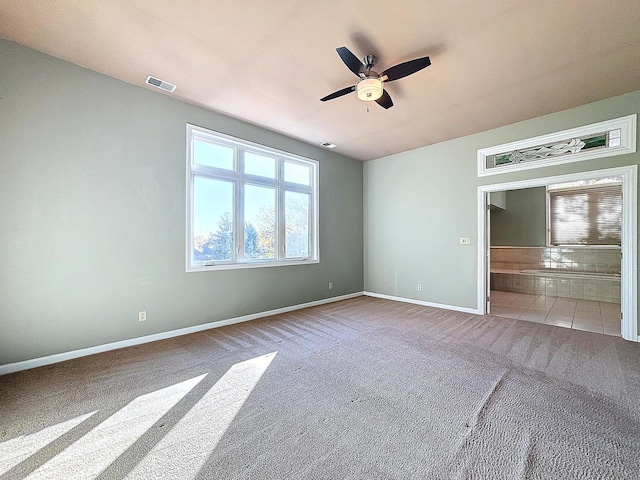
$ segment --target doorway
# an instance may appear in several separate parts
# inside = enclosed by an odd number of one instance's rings
[[[621,285],[620,296],[620,308],[622,315],[620,332],[623,338],[638,342],[636,277],[637,271],[636,253],[637,211],[636,203],[637,191],[637,166],[629,166],[610,169],[570,174],[559,176],[482,186],[478,187],[478,222],[479,228],[478,237],[479,241],[478,252],[478,310],[485,314],[491,312],[490,277],[490,234],[489,195],[494,192],[542,187],[552,184],[571,182],[603,177],[620,176],[622,180],[623,199],[621,252],[622,256],[620,281]]]

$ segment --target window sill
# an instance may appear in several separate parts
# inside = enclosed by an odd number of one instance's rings
[[[257,262],[234,263],[223,263],[215,265],[201,266],[200,265],[187,267],[186,272],[188,273],[212,271],[243,269],[249,269],[269,267],[274,267],[298,265],[306,265],[319,263],[319,259],[306,259],[304,260],[294,260],[271,262],[263,262],[255,261]]]

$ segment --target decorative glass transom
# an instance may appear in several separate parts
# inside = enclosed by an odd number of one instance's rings
[[[478,176],[490,175],[551,165],[560,164],[636,152],[636,114],[625,117],[619,118],[560,132],[478,150]]]
[[[486,169],[495,168],[506,165],[543,160],[552,157],[556,158],[562,156],[575,154],[584,150],[620,145],[621,130],[617,129],[608,132],[577,138],[570,139],[529,148],[515,150],[501,154],[491,155],[486,157]]]

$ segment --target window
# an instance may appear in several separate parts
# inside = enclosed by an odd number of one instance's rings
[[[621,245],[622,205],[622,185],[620,177],[611,177],[594,180],[582,181],[548,186],[549,230],[549,245]]]
[[[191,125],[187,125],[187,271],[297,264],[318,261],[318,162]]]
[[[556,165],[636,152],[636,132],[637,114],[628,116],[514,142],[478,150],[478,177],[492,175]]]

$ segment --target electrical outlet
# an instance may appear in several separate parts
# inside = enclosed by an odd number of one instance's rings
[[[470,245],[471,242],[470,237],[460,237],[459,242],[462,245]]]
[[[141,322],[146,321],[147,317],[147,311],[140,311],[139,314],[139,322]]]
[[[422,285],[420,284],[417,285],[417,290],[420,291],[422,291]]]
[[[328,287],[330,290],[333,289],[333,282],[329,282],[328,285]]]

